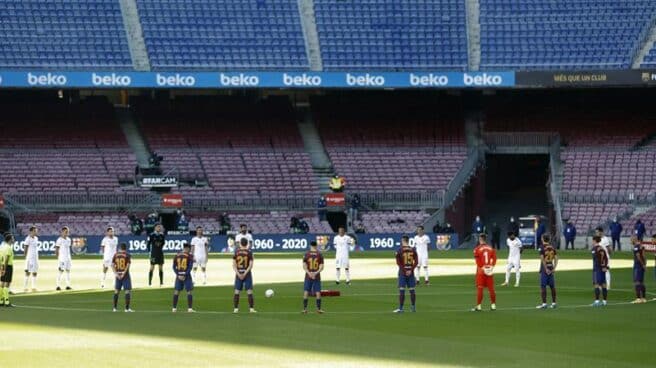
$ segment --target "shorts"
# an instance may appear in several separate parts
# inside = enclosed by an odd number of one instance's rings
[[[207,263],[207,259],[205,256],[204,258],[198,257],[199,258],[194,257],[194,263],[193,267],[195,268],[197,267],[206,268]]]
[[[132,289],[131,278],[129,274],[122,279],[115,278],[115,285],[114,289],[116,290],[120,290],[122,289],[126,291],[130,291]]]
[[[348,255],[342,256],[344,255],[340,255],[336,257],[336,268],[349,268],[349,264],[350,262],[349,257]]]
[[[307,277],[305,278],[304,287],[304,292],[309,292],[307,293],[313,294],[320,293],[322,288],[321,284],[321,280],[317,278],[313,280]]]
[[[518,257],[514,258],[509,258],[507,262],[508,262],[507,268],[509,269],[513,268],[517,269],[521,269],[521,265],[520,258]]]
[[[404,274],[400,274],[398,277],[398,286],[400,289],[405,288],[412,289],[416,287],[416,279],[414,274],[409,275],[411,276],[407,276]]]
[[[67,260],[59,260],[58,263],[58,269],[61,271],[70,271],[71,267],[71,260],[69,259]]]
[[[633,272],[633,278],[634,282],[643,283],[644,283],[645,269],[641,267],[634,267]]]
[[[492,289],[494,286],[494,279],[493,275],[491,276],[486,275],[482,273],[480,273],[476,275],[476,287],[479,288],[485,288]]]
[[[151,253],[150,262],[151,265],[163,265],[164,263],[164,254],[162,253]]]
[[[545,289],[548,285],[550,288],[555,288],[555,278],[553,273],[549,275],[541,271],[540,276],[540,287]]]
[[[424,254],[420,253],[418,255],[418,267],[428,267],[429,259],[428,254]]]
[[[111,258],[107,259],[105,259],[107,258],[103,259],[103,267],[110,268],[112,267],[112,260]]]
[[[593,271],[593,284],[595,285],[599,285],[606,284],[606,272],[602,271]]]
[[[13,266],[11,265],[7,265],[5,269],[5,271],[4,275],[0,277],[0,282],[9,283],[13,282],[12,281],[13,275]]]
[[[235,276],[234,289],[236,290],[240,290],[240,291],[245,289],[248,290],[252,290],[253,288],[253,283],[252,274],[250,273],[242,280]]]
[[[30,273],[37,273],[39,268],[39,264],[38,259],[26,259],[25,262],[25,272]]]
[[[180,291],[184,289],[188,292],[192,291],[193,289],[193,283],[192,278],[189,274],[185,279],[184,281],[180,280],[176,275],[175,281],[174,288],[176,291]]]

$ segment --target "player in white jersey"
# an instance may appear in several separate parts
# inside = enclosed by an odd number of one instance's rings
[[[334,236],[333,245],[336,251],[336,284],[339,284],[341,280],[341,268],[345,268],[346,282],[349,286],[351,282],[350,278],[349,257],[350,247],[354,245],[354,242],[352,237],[346,234],[345,228],[341,225],[338,229],[338,235]]]
[[[416,250],[418,257],[418,263],[415,270],[416,282],[418,285],[420,281],[420,275],[422,266],[424,269],[424,273],[425,285],[429,285],[429,278],[428,265],[429,259],[428,252],[429,254],[430,237],[424,233],[424,227],[421,225],[417,227],[416,235],[414,237],[414,246]]]
[[[509,283],[511,270],[512,271],[514,268],[516,277],[515,287],[519,287],[520,281],[521,271],[520,273],[521,266],[520,261],[522,249],[522,244],[520,239],[516,238],[516,234],[513,232],[508,232],[507,245],[509,251],[508,262],[506,271],[505,282],[501,285],[506,287]]]
[[[241,239],[245,237],[248,241],[248,249],[251,249],[253,244],[253,236],[248,231],[247,225],[245,224],[240,224],[240,231],[235,237],[235,249],[239,249],[239,244],[241,244]]]
[[[56,290],[61,291],[61,280],[65,273],[66,285],[66,290],[72,290],[70,283],[71,255],[71,248],[72,242],[69,236],[69,228],[65,226],[61,230],[60,236],[55,243],[55,254],[58,260],[58,269],[59,273],[56,282]]]
[[[103,274],[101,280],[101,288],[105,288],[105,281],[108,270],[112,267],[113,257],[117,253],[118,243],[118,238],[114,235],[114,231],[113,227],[108,227],[106,230],[106,234],[101,243],[100,247],[100,251],[103,255],[103,269],[102,267]]]
[[[25,261],[25,268],[24,291],[28,292],[28,283],[31,279],[31,287],[32,291],[36,291],[36,282],[39,265],[38,244],[38,229],[34,226],[29,227],[29,234],[24,241]]]
[[[606,273],[606,286],[607,290],[611,290],[611,284],[610,261],[610,255],[612,250],[611,247],[611,239],[607,236],[604,235],[603,227],[597,227],[594,234],[602,238],[599,244],[600,247],[603,248],[606,253],[608,260],[608,267]]]
[[[191,247],[192,245],[191,254],[193,255],[194,263],[192,272],[192,276],[193,280],[196,280],[196,273],[199,266],[203,275],[203,285],[205,285],[207,281],[206,266],[207,266],[209,247],[209,239],[203,235],[203,229],[200,225],[196,229],[196,235],[191,241]]]

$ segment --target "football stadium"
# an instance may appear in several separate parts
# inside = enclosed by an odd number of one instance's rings
[[[656,291],[656,0],[0,0],[0,367],[244,367],[653,367]]]

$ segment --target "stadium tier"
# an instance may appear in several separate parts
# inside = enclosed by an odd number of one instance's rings
[[[119,4],[117,0],[94,0],[90,1],[74,0],[29,0],[21,1],[1,0],[0,5],[0,67],[9,68],[51,68],[72,69],[91,68],[132,69],[132,64]]]
[[[268,1],[264,0],[221,0],[217,1],[199,0],[137,0],[139,14],[152,67],[157,70],[170,69],[277,69],[307,69],[308,63],[297,1],[291,0]]]
[[[345,1],[338,0],[314,0],[315,12],[324,69],[330,70],[384,69],[388,70],[439,69],[464,70],[467,65],[467,36],[465,18],[465,2],[458,0],[433,0],[417,2],[409,2],[390,0]]]
[[[30,226],[37,226],[39,229],[39,234],[45,236],[54,236],[59,235],[62,227],[69,226],[72,235],[100,235],[104,234],[108,226],[114,227],[117,235],[126,235],[130,233],[128,218],[124,214],[110,213],[38,213],[36,214],[23,214],[16,217],[17,227],[22,234],[27,234]]]
[[[578,236],[583,237],[591,234],[590,232],[600,225],[607,229],[607,225],[613,218],[618,217],[626,216],[633,212],[634,208],[627,204],[604,204],[596,203],[592,204],[566,203],[563,210],[563,218],[571,220],[578,230]]]
[[[630,236],[634,235],[634,227],[638,219],[645,225],[647,232],[646,237],[651,237],[656,231],[656,212],[656,208],[652,208],[641,214],[635,214],[629,218],[620,222],[623,228],[622,234],[625,236]]]
[[[518,1],[508,0],[480,0],[481,42],[481,68],[489,69],[629,69],[634,53],[638,50],[652,23],[656,8],[656,2],[649,0],[632,0],[628,1],[606,0],[559,0],[546,2],[539,0]]]
[[[361,216],[362,220],[361,222],[364,226],[367,232],[372,233],[401,233],[410,234],[414,232],[417,226],[422,224],[430,215],[423,211],[371,211],[369,212],[363,212]]]
[[[656,67],[656,48],[652,48],[646,56],[641,65],[641,67],[646,68],[652,68]]]

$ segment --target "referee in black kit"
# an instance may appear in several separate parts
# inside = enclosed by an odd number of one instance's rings
[[[157,264],[159,270],[160,288],[163,284],[163,274],[164,254],[163,249],[165,242],[166,237],[163,231],[162,225],[158,223],[155,227],[154,232],[149,235],[147,243],[147,249],[150,253],[150,267],[148,281],[148,285],[151,286],[152,282],[154,268]]]

